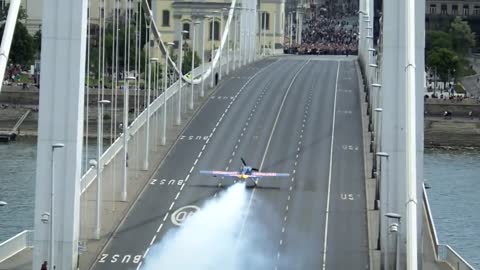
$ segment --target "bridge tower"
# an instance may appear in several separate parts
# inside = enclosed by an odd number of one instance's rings
[[[33,269],[39,269],[44,261],[48,261],[48,269],[56,269],[69,270],[76,269],[77,263],[79,227],[79,209],[82,143],[83,133],[84,88],[87,16],[87,0],[43,0],[42,38],[40,94],[40,105],[38,133],[36,173],[36,186],[34,232]],[[53,236],[53,245],[50,244]]]
[[[381,163],[381,204],[380,208],[381,242],[383,257],[387,254],[390,259],[388,269],[392,269],[395,256],[395,246],[386,243],[396,243],[393,235],[387,231],[390,222],[384,214],[393,212],[401,215],[401,224],[399,231],[401,236],[400,247],[400,269],[406,269],[406,220],[407,180],[406,130],[407,126],[406,117],[406,68],[407,64],[406,21],[407,16],[406,9],[406,1],[383,1],[383,33],[380,64],[381,68],[381,102],[383,108],[381,129],[381,151],[389,154],[388,159]],[[417,161],[416,165],[417,195],[417,232],[418,258],[423,258],[422,243],[422,237],[423,211],[422,206],[423,164],[423,111],[424,73],[425,67],[424,58],[425,36],[425,0],[415,0],[415,55],[416,105],[416,155]],[[421,260],[419,260],[418,269],[421,269]]]

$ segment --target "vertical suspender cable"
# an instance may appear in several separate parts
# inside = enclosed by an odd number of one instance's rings
[[[417,164],[416,155],[416,103],[415,92],[416,88],[415,71],[415,19],[415,0],[407,0],[406,3],[406,53],[407,57],[406,76],[406,133],[407,181],[407,200],[406,205],[407,239],[407,270],[416,270],[418,266],[417,259],[417,198],[416,185],[417,179],[416,162]]]
[[[86,66],[87,64],[86,71],[86,79],[85,77],[86,85],[86,94],[85,123],[85,145],[84,147],[85,151],[84,155],[85,161],[84,167],[85,171],[88,170],[88,145],[89,127],[88,129],[89,121],[89,105],[90,83],[90,62],[91,44],[90,33],[91,29],[90,18],[91,9],[90,8],[90,0],[88,0],[87,7],[88,5],[87,11],[88,9],[87,20],[87,47]]]
[[[102,21],[102,72],[102,80],[101,99],[104,100],[105,98],[105,65],[106,61],[105,58],[106,52],[105,48],[106,40],[106,11],[106,5],[105,0],[102,0],[102,6],[103,4],[101,17]],[[102,133],[102,137],[103,135],[103,127],[104,129],[103,122],[103,113],[102,116],[101,123]],[[103,138],[101,138],[101,140],[102,144],[100,146],[101,152],[103,155]]]

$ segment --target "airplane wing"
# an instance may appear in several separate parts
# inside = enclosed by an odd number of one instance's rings
[[[205,174],[217,176],[217,175],[224,176],[237,177],[239,176],[238,172],[232,171],[211,171],[201,170],[200,172],[201,174]]]
[[[289,175],[288,173],[284,173],[266,172],[253,172],[252,175],[254,177],[288,177]]]

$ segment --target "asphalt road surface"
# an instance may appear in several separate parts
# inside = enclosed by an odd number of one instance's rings
[[[221,243],[242,260],[241,269],[368,269],[367,226],[360,105],[357,75],[353,58],[340,57],[280,57],[268,59],[239,70],[226,78],[185,130],[126,219],[97,260],[93,269],[141,269],[150,256],[156,256],[150,249],[162,241],[167,233],[178,230],[188,214],[223,192],[233,182],[229,179],[215,178],[199,174],[199,170],[237,170],[241,164],[240,158],[263,171],[285,172],[291,175],[287,178],[263,179],[257,188],[246,190],[247,201],[241,215],[242,222],[235,225],[235,242]],[[184,260],[196,260],[191,254],[181,254]],[[211,260],[216,261],[214,253]]]

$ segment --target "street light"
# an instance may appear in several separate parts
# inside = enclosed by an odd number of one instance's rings
[[[183,78],[183,72],[182,68],[183,62],[183,35],[188,33],[190,32],[186,30],[182,30],[181,33],[180,37],[179,56],[179,64],[180,74],[181,76],[179,82],[179,87],[177,115],[176,118],[176,124],[179,125],[181,124],[181,120],[182,102],[182,98]]]
[[[230,63],[229,58],[230,50],[230,39],[231,33],[230,35],[231,26],[229,30],[228,28],[227,36],[227,40],[226,45],[227,43],[226,56],[227,57],[226,64],[226,74],[228,77],[229,73],[229,69]],[[223,8],[224,11],[230,10],[231,9]],[[223,16],[222,17],[223,19]]]
[[[55,150],[60,148],[64,148],[64,144],[60,143],[56,143],[51,146],[52,151],[51,160],[51,186],[50,217],[50,264],[53,270],[55,268],[54,259],[54,200],[55,182],[54,175],[55,169],[54,156]]]
[[[220,45],[219,50],[220,48],[219,61],[219,80],[222,80],[222,58],[223,48],[221,45],[221,38],[220,41]],[[219,33],[219,37],[222,37],[222,33],[225,31],[222,32],[223,24],[223,15],[225,10],[227,10],[226,8],[222,8],[221,11],[217,11],[219,14],[220,12],[220,20]]]
[[[124,96],[123,119],[123,146],[124,154],[123,161],[124,165],[123,170],[123,178],[121,198],[122,202],[127,200],[127,189],[128,169],[127,171],[128,163],[128,139],[129,135],[128,120],[128,111],[129,105],[128,107],[129,97],[129,87],[130,81],[134,81],[137,79],[132,76],[126,76],[124,83],[125,87],[124,88]]]
[[[98,163],[96,168],[97,170],[97,186],[96,219],[96,226],[94,235],[95,239],[100,239],[100,232],[101,226],[100,222],[101,194],[102,171],[101,161],[101,157],[103,150],[103,120],[104,104],[110,104],[110,100],[99,100],[97,108],[98,108],[97,123],[97,161]]]
[[[166,92],[168,85],[167,73],[168,67],[168,49],[169,47],[174,45],[174,43],[173,42],[169,42],[164,45],[166,45],[165,52],[165,63],[164,82],[163,102],[163,126],[161,144],[164,145],[166,144],[166,123],[167,119],[166,115],[167,111],[166,106]],[[193,81],[193,76],[192,79]]]
[[[145,143],[145,156],[143,168],[144,170],[148,170],[149,162],[149,148],[150,120],[151,90],[151,82],[152,78],[151,73],[151,66],[153,62],[158,62],[158,58],[150,58],[150,60],[148,66],[148,77],[147,96],[146,109],[147,113],[146,120]],[[150,56],[150,46],[148,46],[148,53]]]
[[[207,18],[211,18],[211,23],[212,27],[210,28],[211,32],[210,34],[211,38],[211,60],[211,64],[210,68],[211,72],[211,77],[210,86],[212,89],[214,85],[213,81],[214,73],[213,58],[214,60],[214,42],[215,34],[214,36],[215,28],[215,16],[211,15],[213,16],[207,16]]]
[[[398,222],[396,223],[391,223],[389,226],[389,231],[396,234],[396,252],[395,265],[395,269],[398,270],[400,269],[399,263],[400,243],[400,228],[399,228],[401,224],[401,215],[400,215],[396,213],[387,213],[386,212],[385,217],[389,218],[394,219]],[[385,259],[386,261],[385,266],[388,267],[389,265],[388,256],[388,244],[386,248]]]
[[[195,45],[196,41],[195,36],[195,27],[201,23],[199,21],[195,21],[192,25],[193,30],[192,28],[193,33],[192,38],[192,57],[191,55],[192,60],[191,65],[191,90],[190,101],[189,106],[190,110],[193,110],[194,104],[194,84],[193,82],[194,78],[195,58]]]

